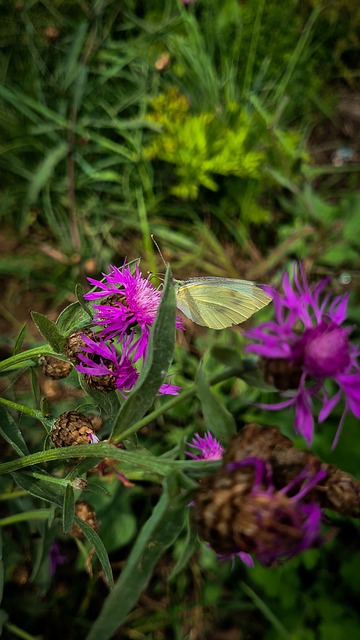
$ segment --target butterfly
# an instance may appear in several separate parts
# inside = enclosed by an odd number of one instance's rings
[[[177,307],[188,318],[197,324],[218,330],[244,322],[256,312],[271,302],[272,298],[258,285],[250,281],[221,277],[197,277],[184,280],[178,280],[174,278],[177,300]]]
[[[197,324],[218,330],[226,328],[232,325],[240,324],[249,318],[256,312],[271,302],[271,296],[262,289],[260,285],[250,281],[230,278],[209,276],[205,277],[190,278],[183,280],[173,279],[176,291],[176,306],[188,318]],[[153,235],[150,235],[165,265],[167,264]]]

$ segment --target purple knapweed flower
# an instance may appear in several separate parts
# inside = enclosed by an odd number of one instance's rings
[[[82,338],[85,345],[84,350],[77,355],[80,362],[76,367],[79,372],[85,374],[92,376],[112,376],[114,379],[114,386],[125,397],[131,390],[134,386],[140,374],[134,365],[133,354],[135,346],[132,342],[132,335],[124,337],[121,344],[121,353],[118,352],[114,344],[107,342],[98,333],[93,339],[83,334]],[[181,388],[174,385],[168,380],[163,383],[160,388],[157,395],[177,395]],[[171,374],[165,378],[172,378]]]
[[[326,475],[326,471],[322,470],[312,473],[305,468],[289,483],[280,490],[276,490],[272,481],[272,473],[270,465],[260,458],[250,457],[225,466],[228,471],[251,466],[254,468],[254,478],[251,490],[248,494],[244,495],[242,505],[238,515],[234,514],[234,536],[237,540],[240,548],[234,549],[233,553],[220,556],[221,560],[239,557],[243,563],[249,567],[253,566],[253,555],[263,566],[270,566],[281,560],[287,560],[306,549],[317,547],[325,541],[320,531],[322,516],[321,508],[316,502],[304,501],[307,495]]]
[[[77,356],[81,363],[75,367],[80,373],[87,374],[91,376],[113,376],[115,387],[124,394],[132,389],[138,379],[139,374],[130,358],[132,347],[130,347],[131,337],[123,340],[121,354],[118,353],[114,345],[110,343],[105,343],[103,339],[97,335],[96,339],[92,339],[83,334],[82,339],[86,346]]]
[[[221,445],[216,438],[213,437],[209,430],[204,435],[202,438],[197,432],[193,438],[192,443],[185,443],[194,449],[197,449],[200,453],[196,454],[186,451],[185,454],[194,459],[199,460],[217,460],[221,459],[224,451],[224,449]]]
[[[89,282],[96,287],[97,291],[85,294],[85,299],[91,301],[110,297],[110,301],[106,299],[103,304],[94,304],[95,313],[94,324],[102,326],[101,335],[109,338],[113,338],[120,342],[131,331],[134,338],[133,330],[136,326],[140,328],[141,333],[135,339],[132,357],[134,362],[146,356],[151,324],[153,324],[160,303],[162,292],[149,281],[150,275],[145,279],[136,264],[134,274],[129,267],[124,266],[120,269],[115,266],[110,266],[109,274],[103,274],[105,283],[88,277]],[[184,329],[181,319],[177,318],[176,323],[177,328]]]
[[[324,291],[329,279],[324,279],[314,287],[310,287],[302,265],[294,265],[292,285],[287,274],[283,275],[283,295],[271,289],[274,307],[275,320],[263,323],[246,332],[245,336],[255,342],[246,347],[244,351],[255,353],[262,357],[265,363],[278,360],[286,363],[289,368],[288,379],[295,372],[296,383],[288,386],[297,389],[284,392],[285,401],[277,404],[261,404],[261,408],[273,410],[291,407],[295,410],[294,428],[296,433],[300,433],[310,446],[314,434],[313,402],[315,398],[320,401],[321,407],[318,416],[318,422],[322,423],[340,401],[344,400],[344,408],[334,440],[333,447],[337,444],[347,411],[360,418],[360,366],[358,362],[359,347],[351,343],[349,336],[351,328],[342,326],[347,316],[348,294],[333,297]],[[326,387],[328,378],[336,383],[338,390],[330,396]]]

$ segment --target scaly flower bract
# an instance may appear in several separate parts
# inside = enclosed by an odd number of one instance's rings
[[[297,389],[283,393],[286,400],[277,404],[261,404],[261,408],[273,410],[291,407],[295,410],[294,430],[303,436],[307,443],[311,444],[314,432],[313,399],[317,398],[321,404],[318,419],[320,423],[324,421],[339,402],[344,399],[344,410],[332,446],[336,446],[347,412],[351,412],[360,419],[360,366],[358,362],[359,348],[349,340],[350,328],[342,326],[347,316],[348,294],[336,296],[332,300],[330,294],[323,292],[329,280],[324,279],[314,287],[309,286],[302,264],[299,268],[295,265],[293,273],[293,285],[286,273],[283,278],[283,294],[270,290],[273,298],[275,320],[263,323],[245,333],[246,337],[256,342],[245,347],[245,351],[257,354],[265,360],[283,359],[300,372]],[[330,397],[325,387],[326,379],[332,379],[340,389]]]

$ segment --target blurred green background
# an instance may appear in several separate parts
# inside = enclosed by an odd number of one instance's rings
[[[312,281],[328,275],[335,294],[350,292],[350,322],[354,325],[353,338],[359,338],[360,226],[360,98],[359,75],[360,6],[352,1],[203,0],[184,5],[180,0],[5,0],[0,1],[0,277],[3,291],[0,313],[0,348],[4,358],[11,353],[14,338],[33,308],[52,317],[74,299],[74,283],[86,284],[86,276],[98,277],[109,265],[140,257],[142,271],[162,272],[163,266],[150,238],[153,232],[176,277],[214,274],[276,284],[294,259],[303,260]],[[151,583],[116,638],[214,640],[340,640],[359,636],[359,526],[339,518],[337,537],[319,552],[310,551],[278,568],[250,570],[218,563],[209,549],[197,550],[191,562],[168,584],[172,554],[161,559]],[[3,604],[11,622],[5,626],[4,638],[83,638],[90,621],[96,617],[106,594],[106,586],[85,572],[83,557],[71,540],[62,539],[67,558],[51,580],[48,565],[34,571],[31,562],[40,532],[34,524],[22,523],[15,529],[4,529],[5,579],[9,587]],[[112,499],[96,494],[93,501],[102,524],[104,542],[116,571],[121,568],[139,525],[146,520],[158,490],[140,484],[130,498],[114,481],[106,485]],[[220,333],[188,326],[176,353],[177,383],[185,387],[194,377],[201,357],[208,374],[222,369],[213,349],[239,349],[244,342],[238,329]],[[248,406],[248,402],[269,397],[237,380],[214,391],[240,425],[253,420],[263,424],[277,424],[286,435],[292,434],[292,415],[268,414]],[[316,433],[314,452],[359,477],[360,445],[357,420],[348,418],[337,450],[329,452],[339,415]],[[153,429],[151,446],[156,454],[207,426],[191,401],[176,409]],[[42,390],[57,415],[78,393],[70,383],[65,392],[44,382]],[[0,383],[5,396],[17,400],[30,390],[21,376]],[[39,344],[39,333],[29,324],[26,346]],[[23,417],[23,424],[36,448],[40,435]],[[184,541],[178,539],[172,555],[179,558]],[[271,317],[267,308],[260,318]]]

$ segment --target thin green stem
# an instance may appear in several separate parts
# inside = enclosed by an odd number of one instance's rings
[[[23,496],[28,495],[28,492],[24,490],[20,489],[18,490],[17,490],[6,492],[0,494],[0,502],[5,501],[16,499]]]
[[[37,358],[42,355],[46,355],[53,356],[55,353],[49,345],[45,345],[31,349],[21,353],[16,354],[0,362],[0,371],[5,370],[12,368],[16,365],[24,363],[28,365],[27,361]]]
[[[28,407],[0,397],[0,403],[23,414],[28,415],[48,425],[49,420],[45,418],[41,411],[34,409]]]
[[[269,622],[270,622],[277,633],[279,638],[283,638],[285,640],[289,640],[292,636],[282,624],[280,621],[266,604],[246,583],[242,581],[241,586],[243,590],[253,602],[258,609]]]
[[[5,627],[8,631],[12,632],[15,636],[22,639],[23,640],[39,640],[40,636],[34,636],[26,632],[15,625],[11,623],[5,623]]]
[[[33,520],[42,519],[48,519],[52,513],[52,510],[48,509],[37,509],[39,510],[34,510],[20,513],[16,514],[0,519],[0,527],[11,525],[19,522]]]
[[[156,419],[163,414],[169,411],[180,403],[195,395],[197,391],[197,385],[195,382],[187,389],[148,414],[134,424],[116,437],[113,441],[117,443],[126,439],[143,427]],[[255,368],[253,364],[249,368],[249,363],[245,363],[245,366],[234,367],[223,370],[222,372],[214,375],[209,378],[209,383],[211,387],[232,377],[238,376],[245,371],[247,371],[251,368]]]

